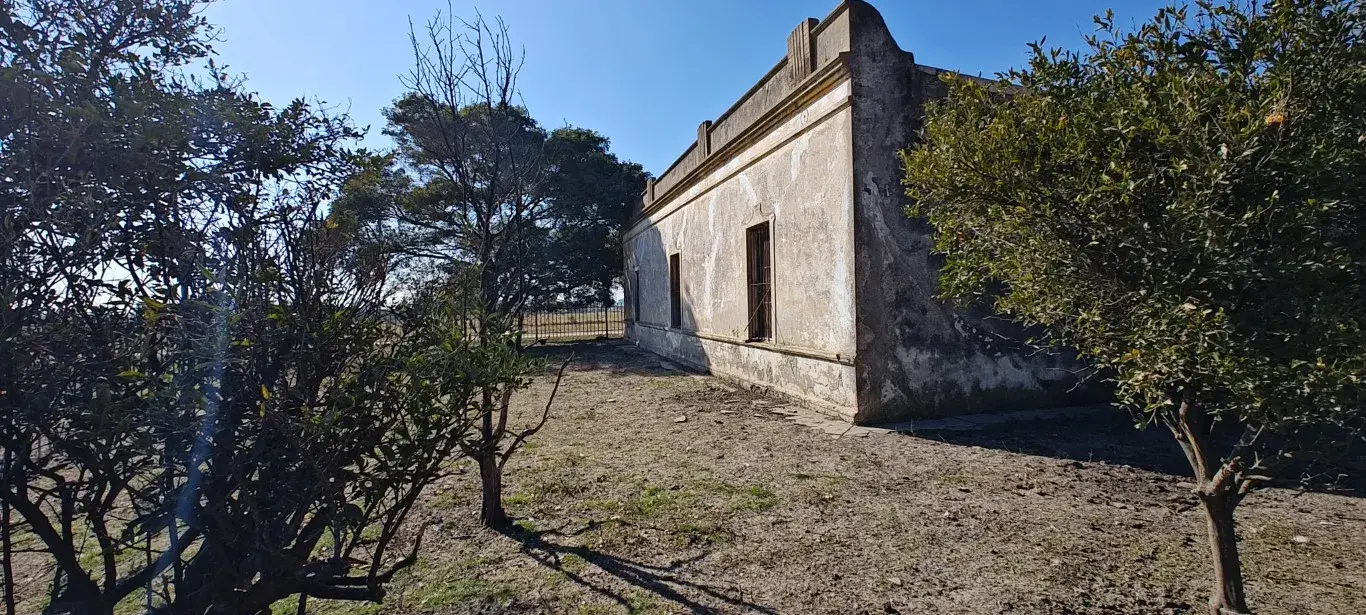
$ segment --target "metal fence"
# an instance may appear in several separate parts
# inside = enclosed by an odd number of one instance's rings
[[[541,339],[550,340],[579,339],[604,337],[611,338],[624,338],[624,306],[611,306],[535,312],[527,313],[523,319],[524,340],[529,342]]]

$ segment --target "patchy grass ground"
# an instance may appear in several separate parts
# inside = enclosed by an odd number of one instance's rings
[[[551,423],[508,471],[506,502],[522,528],[515,538],[478,529],[475,476],[470,472],[431,494],[423,513],[432,524],[422,563],[400,580],[384,607],[311,604],[310,612],[459,613],[1101,613],[1136,614],[1202,612],[1208,574],[1202,520],[1182,476],[1161,472],[1182,467],[1168,438],[1125,430],[1127,419],[1005,426],[993,431],[954,435],[954,442],[895,435],[839,439],[792,424],[767,410],[776,403],[706,378],[664,369],[658,360],[618,345],[586,345],[566,376]],[[1242,545],[1252,601],[1261,613],[1350,613],[1366,606],[1366,502],[1346,496],[1273,490],[1251,496],[1240,511]],[[517,401],[528,414],[543,403],[549,384],[541,381]]]
[[[790,423],[769,410],[780,403],[734,389],[714,379],[670,371],[656,359],[618,344],[585,344],[566,376],[550,423],[509,466],[505,502],[520,521],[513,537],[478,528],[477,476],[471,467],[427,495],[418,519],[429,526],[420,564],[400,576],[384,606],[312,601],[310,614],[699,613],[829,613],[1116,614],[1203,613],[1208,574],[1202,518],[1180,473],[1183,463],[1167,435],[1126,430],[1127,417],[1001,426],[991,431],[943,434],[953,441],[897,435],[837,438]],[[1251,599],[1259,613],[1357,613],[1366,605],[1366,500],[1339,495],[1272,490],[1250,496],[1238,515]],[[543,406],[550,384],[544,378],[516,400],[525,420]],[[274,613],[293,615],[296,604],[278,604]]]

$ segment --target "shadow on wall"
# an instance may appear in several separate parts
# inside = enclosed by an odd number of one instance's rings
[[[677,291],[677,315],[671,299],[675,290],[672,285],[670,257],[674,253],[664,243],[657,224],[632,238],[632,245],[628,246],[627,275],[631,277],[631,291],[626,298],[628,314],[627,337],[649,350],[691,369],[711,374],[712,362],[700,338],[695,333],[698,329],[692,294],[696,291],[697,278],[680,256]]]

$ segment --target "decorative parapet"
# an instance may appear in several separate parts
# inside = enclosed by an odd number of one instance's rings
[[[813,35],[813,30],[819,22],[814,18],[807,18],[789,36],[787,44],[787,64],[791,79],[796,83],[814,73],[815,65],[815,57],[812,52],[814,44]]]
[[[698,128],[698,138],[669,168],[648,184],[635,215],[647,213],[657,207],[659,198],[668,198],[675,189],[689,183],[694,173],[715,154],[737,139],[798,90],[804,82],[851,50],[850,6],[859,0],[845,0],[824,20],[809,18],[798,24],[787,40],[787,54],[754,86],[726,111],[713,121],[703,121]]]

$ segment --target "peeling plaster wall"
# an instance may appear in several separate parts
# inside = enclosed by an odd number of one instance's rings
[[[855,406],[855,358],[853,213],[850,84],[846,78],[670,201],[636,223],[625,239],[628,279],[638,279],[640,310],[627,335],[648,350],[692,366],[759,385],[808,401],[851,419]],[[773,284],[774,340],[762,343],[746,343],[748,320],[745,229],[769,221],[774,253]],[[668,257],[676,252],[680,256],[681,328],[670,329]]]
[[[916,65],[910,53],[900,50],[877,11],[863,0],[844,0],[824,21],[804,20],[788,39],[788,55],[722,116],[699,126],[699,139],[656,181],[649,183],[625,243],[629,337],[647,349],[684,364],[783,393],[857,423],[1086,403],[1106,398],[1106,391],[1074,387],[1078,363],[1069,355],[1042,355],[1022,343],[1028,332],[999,318],[945,304],[936,297],[941,260],[932,253],[932,231],[925,221],[908,218],[899,151],[913,143],[921,125],[924,102],[946,95],[936,69]],[[748,344],[745,229],[767,220],[772,227],[775,337],[769,342]],[[681,324],[670,328],[668,257],[677,252],[681,266]]]
[[[852,422],[855,418],[854,383],[854,367],[840,363],[780,353],[756,345],[712,340],[652,327],[632,327],[631,337],[647,350],[677,362],[744,385],[758,388],[796,399],[804,405],[841,419]]]
[[[921,126],[924,102],[947,94],[934,69],[917,66],[911,54],[900,49],[875,9],[864,2],[852,1],[849,20],[853,29],[851,71],[853,81],[855,217],[857,255],[858,423],[1014,409],[1024,409],[1082,403],[1095,399],[1094,391],[1074,390],[1076,362],[1069,356],[1035,354],[1022,343],[1026,332],[1001,319],[951,306],[936,298],[940,258],[932,253],[932,230],[925,221],[909,218],[899,151],[913,142]]]

